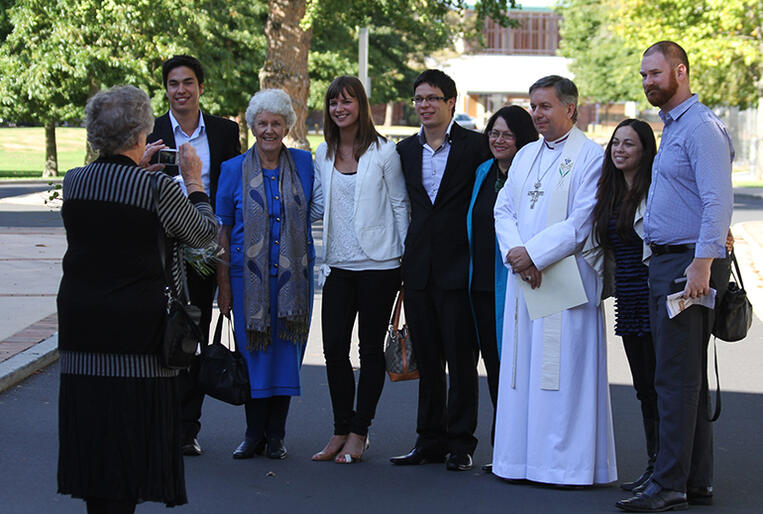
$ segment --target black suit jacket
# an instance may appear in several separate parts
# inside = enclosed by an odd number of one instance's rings
[[[210,176],[210,202],[214,208],[221,163],[240,154],[239,128],[236,122],[220,117],[202,113],[209,146],[210,160],[209,172]],[[152,133],[147,138],[147,144],[162,139],[164,144],[171,148],[177,148],[168,112],[156,119]],[[155,154],[151,162],[156,162],[157,155]]]
[[[476,167],[488,158],[488,151],[481,134],[465,129],[454,123],[451,128],[450,139],[451,147],[443,177],[433,205],[422,183],[422,146],[416,134],[398,143],[397,150],[400,156],[411,206],[411,220],[406,239],[402,265],[405,288],[423,289],[430,285],[445,289],[466,289],[468,285],[468,273],[469,253],[466,225],[466,217],[475,178]]]

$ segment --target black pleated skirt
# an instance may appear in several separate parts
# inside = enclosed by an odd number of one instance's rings
[[[62,374],[60,382],[59,403],[59,437],[58,492],[77,498],[162,502],[169,506],[187,504],[181,446],[180,404],[177,389],[177,378],[123,378]]]

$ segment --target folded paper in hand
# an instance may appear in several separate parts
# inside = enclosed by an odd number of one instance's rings
[[[671,319],[684,310],[692,305],[700,305],[708,308],[713,309],[715,305],[716,290],[710,287],[710,292],[706,295],[696,298],[683,298],[684,291],[681,291],[667,296],[666,301],[669,319]]]

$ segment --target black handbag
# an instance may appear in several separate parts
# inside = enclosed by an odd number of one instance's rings
[[[161,265],[166,282],[165,293],[167,300],[166,315],[163,332],[162,350],[160,356],[162,365],[167,368],[174,369],[188,369],[191,365],[197,349],[204,341],[204,337],[199,327],[199,322],[201,318],[201,310],[197,307],[182,301],[179,296],[175,293],[174,282],[166,264],[166,238],[162,226],[157,224],[157,239]],[[150,178],[154,207],[158,213],[159,202],[157,177],[154,173]],[[185,288],[185,298],[189,297],[186,279],[183,275],[183,284]]]
[[[736,257],[732,250],[731,257],[734,266],[731,271],[732,276],[725,294],[716,308],[714,324],[712,334],[725,342],[736,342],[745,338],[752,323],[753,309],[744,288],[740,271]],[[736,270],[736,276],[733,275]]]
[[[419,373],[407,324],[399,327],[400,318],[403,302],[403,290],[401,289],[397,298],[389,325],[384,352],[386,368],[390,380],[394,382],[399,381],[418,379]]]
[[[250,397],[250,388],[246,363],[242,355],[236,350],[231,351],[221,343],[223,317],[227,317],[229,330],[233,336],[233,340],[235,345],[235,335],[231,328],[230,314],[219,316],[214,334],[212,343],[205,348],[202,354],[198,378],[201,389],[209,396],[233,405],[243,405]]]

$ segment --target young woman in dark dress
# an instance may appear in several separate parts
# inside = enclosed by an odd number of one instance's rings
[[[631,490],[648,480],[651,476],[658,448],[658,424],[657,397],[654,387],[655,356],[650,329],[648,302],[648,268],[644,265],[643,220],[647,194],[651,181],[651,170],[656,150],[655,138],[651,127],[645,122],[634,119],[626,119],[617,126],[607,146],[594,211],[594,236],[606,253],[604,277],[605,281],[614,279],[614,289],[616,316],[615,334],[622,337],[638,400],[640,401],[648,456],[646,471],[634,481],[621,484],[622,489]]]

